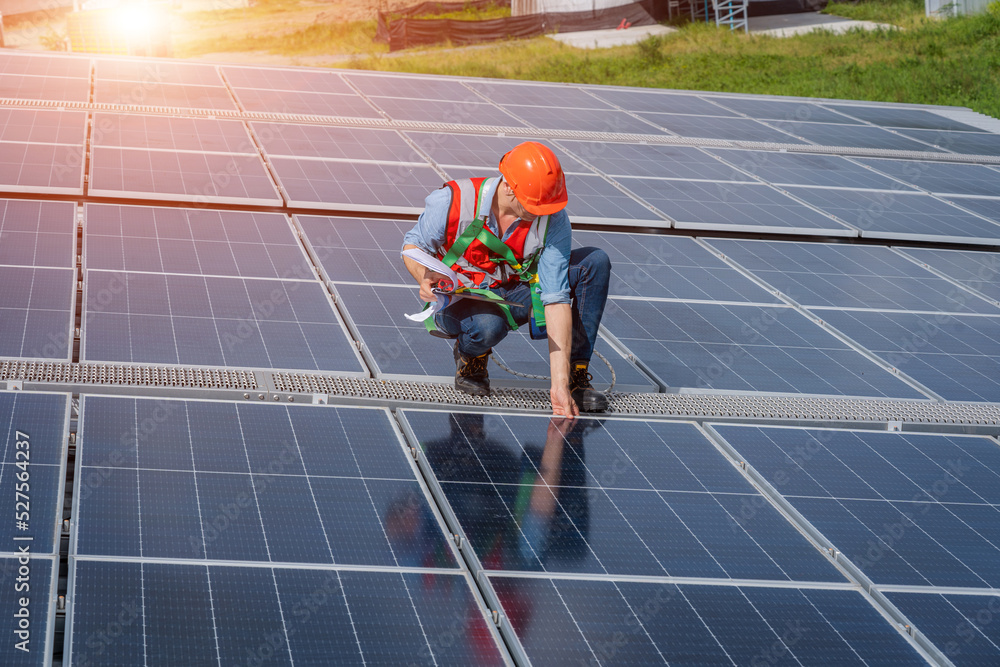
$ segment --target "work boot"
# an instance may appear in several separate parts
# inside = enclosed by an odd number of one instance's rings
[[[581,412],[604,412],[608,406],[608,402],[606,396],[592,387],[591,381],[593,377],[588,371],[588,361],[577,361],[572,363],[570,382],[570,389],[572,397]]]
[[[491,350],[477,357],[463,355],[460,351],[456,342],[453,353],[457,366],[455,381],[455,388],[464,393],[474,396],[490,396],[490,384],[487,366]]]

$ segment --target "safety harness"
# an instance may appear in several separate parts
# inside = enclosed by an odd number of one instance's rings
[[[459,260],[465,257],[466,263],[470,263],[466,254],[472,244],[477,241],[489,251],[489,261],[495,264],[504,263],[519,280],[529,285],[532,300],[531,331],[532,338],[546,338],[544,305],[541,301],[541,288],[537,273],[537,266],[548,230],[548,215],[538,219],[537,224],[544,225],[544,232],[540,242],[529,255],[519,260],[510,246],[506,244],[486,226],[492,200],[486,200],[485,194],[493,188],[483,186],[488,179],[471,179],[465,183],[453,181],[446,184],[452,191],[453,202],[449,210],[449,229],[454,229],[462,222],[461,217],[470,213],[475,217],[454,240],[440,261],[459,272],[460,277],[467,278],[468,269],[461,266]],[[503,299],[489,289],[466,285],[456,288],[456,293],[466,292],[478,294],[499,302]],[[471,212],[461,201],[456,202],[455,197],[461,198],[463,189],[468,190],[470,184],[476,195],[475,205]],[[508,305],[504,303],[497,303],[512,330],[518,328]],[[425,326],[430,333],[438,330],[433,318],[424,319]],[[491,286],[495,286],[503,281],[497,278]]]

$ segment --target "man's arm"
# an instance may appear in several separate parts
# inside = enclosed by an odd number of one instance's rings
[[[420,287],[420,298],[427,303],[438,300],[432,290],[433,284],[446,276],[431,270],[407,256],[403,256],[403,260],[407,269],[417,282]],[[405,244],[402,249],[419,248],[411,244]]]
[[[573,418],[579,415],[579,410],[572,398],[569,387],[570,360],[572,337],[572,316],[571,305],[567,303],[554,303],[545,306],[546,328],[549,346],[551,383],[550,396],[554,415]]]

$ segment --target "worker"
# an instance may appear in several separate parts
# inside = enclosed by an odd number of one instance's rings
[[[607,407],[607,396],[593,388],[588,370],[607,296],[610,276],[610,259],[602,249],[590,247],[571,250],[571,225],[565,209],[568,199],[564,173],[557,157],[548,146],[532,141],[519,144],[499,159],[499,176],[452,181],[430,194],[415,226],[404,236],[403,251],[415,247],[441,260],[482,295],[508,303],[492,303],[488,300],[456,299],[425,322],[430,332],[437,336],[455,339],[456,389],[473,396],[489,396],[490,386],[487,364],[492,350],[510,331],[530,322],[532,338],[548,337],[552,411],[556,416],[575,417],[581,412],[603,412]],[[445,276],[404,255],[405,265],[420,287],[420,298],[427,303],[437,300],[434,288]]]

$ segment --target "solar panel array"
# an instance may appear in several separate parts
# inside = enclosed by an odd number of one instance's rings
[[[951,108],[364,72],[268,68],[9,52],[0,56],[0,377],[0,428],[6,428],[0,477],[0,603],[6,637],[26,628],[14,611],[30,608],[30,652],[5,642],[2,664],[937,664],[995,664],[1000,658],[997,624],[1000,448],[990,424],[872,423],[866,405],[994,409],[1000,402],[1000,140],[985,117]],[[397,253],[427,194],[449,179],[494,174],[501,154],[527,138],[552,144],[567,172],[574,247],[601,246],[613,260],[612,285],[591,370],[599,390],[614,383],[613,414],[564,422],[512,409],[458,408],[433,387],[454,375],[450,345],[402,316],[422,306]],[[732,410],[712,408],[722,422],[645,413],[631,394],[660,392],[722,402],[746,397],[857,405],[857,417],[837,426],[809,413],[751,423]],[[495,357],[522,377],[489,367],[494,387],[546,389],[547,345],[519,330],[497,347]],[[361,387],[355,402],[324,393],[322,382]],[[18,489],[31,497],[29,529],[18,525]],[[279,374],[322,389],[284,393]],[[57,392],[23,392],[19,373]],[[15,586],[30,576],[30,602]]]

